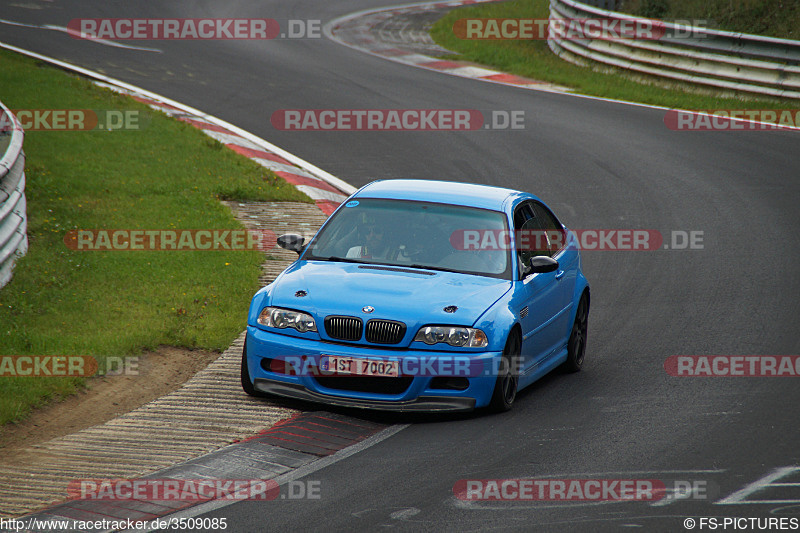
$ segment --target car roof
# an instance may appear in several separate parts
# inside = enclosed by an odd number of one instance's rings
[[[355,194],[353,198],[388,198],[404,200],[425,201],[475,207],[501,211],[505,211],[507,201],[518,197],[537,198],[533,195],[512,189],[484,185],[445,181],[437,181],[417,179],[392,179],[375,181],[363,187]]]

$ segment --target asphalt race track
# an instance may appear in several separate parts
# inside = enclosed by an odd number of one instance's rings
[[[799,355],[797,318],[800,313],[800,159],[799,132],[679,132],[664,126],[664,110],[527,90],[459,78],[375,58],[324,39],[126,42],[159,49],[162,53],[113,47],[72,38],[62,32],[0,24],[0,41],[90,68],[206,111],[274,143],[357,187],[377,178],[416,177],[491,184],[529,190],[544,199],[571,228],[659,230],[669,246],[673,231],[703,231],[702,250],[584,251],[584,270],[592,286],[589,343],[584,371],[574,375],[553,374],[522,392],[512,412],[500,415],[409,418],[348,412],[388,423],[414,422],[396,435],[308,476],[323,488],[320,500],[239,502],[207,514],[228,519],[228,531],[349,530],[514,530],[591,531],[641,527],[648,531],[684,531],[685,517],[800,517],[799,487],[773,487],[732,502],[731,495],[781,468],[800,465],[800,378],[689,378],[668,376],[663,363],[671,355]],[[262,17],[327,21],[359,10],[397,4],[396,0],[195,2],[68,0],[53,3],[35,0],[3,7],[0,18],[24,23],[65,25],[73,18]],[[524,130],[457,132],[291,132],[273,128],[270,115],[280,109],[462,109],[524,111]],[[453,487],[460,479],[605,478],[700,482],[706,494],[655,502],[464,502],[454,497]],[[782,480],[800,483],[800,467]]]

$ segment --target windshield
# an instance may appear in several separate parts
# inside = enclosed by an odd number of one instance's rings
[[[379,199],[360,199],[347,202],[324,227],[310,244],[304,256],[305,260],[327,260],[377,264],[458,272],[510,279],[511,272],[508,247],[489,247],[479,250],[465,248],[458,237],[466,231],[495,235],[507,232],[506,216],[501,212],[482,209],[425,202]]]

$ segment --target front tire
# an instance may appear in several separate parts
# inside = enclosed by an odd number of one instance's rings
[[[568,351],[567,358],[563,365],[563,369],[567,372],[571,373],[578,372],[581,368],[584,361],[586,346],[588,327],[588,323],[589,303],[587,294],[583,294],[579,303],[571,333],[567,345]]]
[[[509,336],[505,347],[503,353],[497,379],[489,407],[491,411],[498,412],[504,412],[511,409],[516,398],[518,386],[518,378],[519,358],[521,350],[521,338],[516,328]]]

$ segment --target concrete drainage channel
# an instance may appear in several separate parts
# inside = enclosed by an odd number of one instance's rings
[[[327,412],[303,413],[288,407],[244,395],[239,382],[239,370],[244,333],[215,361],[174,392],[108,422],[28,448],[0,462],[0,517],[5,528],[10,518],[21,517],[6,530],[75,530],[76,520],[124,524],[126,520],[153,520],[198,505],[198,499],[150,502],[145,500],[114,501],[73,498],[76,481],[92,479],[249,480],[276,496],[281,484],[349,455],[402,429],[405,425],[387,426]],[[124,93],[178,119],[188,122],[234,150],[269,168],[312,198],[316,205],[297,203],[249,203],[225,202],[246,228],[281,233],[313,234],[333,210],[356,188],[267,142],[219,119],[160,96],[64,62],[0,43],[1,47],[36,58],[93,79],[99,85]],[[294,253],[276,247],[268,251],[260,282],[268,283],[297,257]],[[219,500],[200,504],[205,507],[225,505]],[[42,520],[66,520],[55,527]],[[125,529],[121,527],[100,528],[108,530]]]

